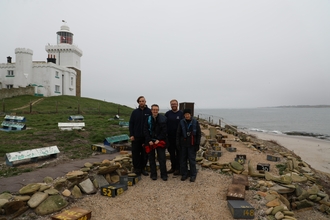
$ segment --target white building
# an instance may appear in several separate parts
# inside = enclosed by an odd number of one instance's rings
[[[61,26],[61,30],[57,32],[57,45],[47,45],[45,48],[48,54],[47,61],[32,61],[33,51],[29,49],[21,48],[15,48],[15,62],[12,62],[12,57],[7,57],[7,63],[0,63],[0,89],[7,89],[31,86],[35,86],[35,95],[48,97],[62,95],[81,96],[81,80],[80,59],[82,55],[82,51],[77,46],[73,45],[73,33],[71,33],[69,27],[65,24]]]

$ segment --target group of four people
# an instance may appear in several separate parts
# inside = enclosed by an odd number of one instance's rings
[[[163,115],[159,114],[159,107],[156,103],[152,105],[150,110],[146,104],[146,99],[141,95],[137,100],[139,106],[132,112],[129,123],[130,139],[132,143],[132,155],[134,171],[136,174],[149,175],[145,168],[149,159],[150,171],[150,178],[157,181],[156,152],[159,165],[161,178],[167,182],[169,172],[175,175],[182,175],[181,180],[184,181],[190,176],[190,181],[194,182],[197,174],[196,165],[196,153],[199,149],[201,134],[201,130],[197,120],[193,118],[190,109],[184,109],[183,112],[178,109],[178,101],[174,99],[170,101],[171,109]],[[166,148],[170,155],[171,165],[171,169],[167,171],[166,164]],[[188,161],[190,170],[188,174]]]

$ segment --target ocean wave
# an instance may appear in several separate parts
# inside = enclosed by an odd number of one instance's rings
[[[330,140],[330,136],[328,135],[321,134],[317,133],[310,132],[294,131],[287,131],[289,132],[284,132],[284,134],[289,135],[302,136],[313,137],[321,139],[325,139]]]
[[[281,134],[297,136],[301,136],[312,137],[324,140],[329,140],[330,142],[330,136],[328,135],[316,133],[311,132],[295,131],[284,131],[284,132],[276,130],[269,131],[264,129],[254,128],[247,128],[245,127],[240,129],[254,132],[257,132],[273,134]]]

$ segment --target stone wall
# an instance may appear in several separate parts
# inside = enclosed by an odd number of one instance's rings
[[[4,89],[0,89],[0,100],[4,98],[10,98],[15,96],[28,95],[34,95],[34,87],[26,87],[24,88],[18,88]]]

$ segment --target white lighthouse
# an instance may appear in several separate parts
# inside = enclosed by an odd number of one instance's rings
[[[70,68],[76,71],[77,75],[76,76],[76,83],[75,81],[76,89],[76,96],[81,96],[81,76],[80,59],[83,53],[77,46],[73,45],[73,34],[70,29],[65,22],[57,33],[57,45],[47,45],[45,48],[49,56],[50,57],[55,58],[57,65],[64,67]],[[72,79],[63,79],[65,80],[63,84],[71,83],[70,80]]]
[[[23,48],[15,48],[16,62],[12,60],[11,56],[7,56],[7,63],[0,63],[0,98],[10,97],[16,95],[22,95],[33,94],[36,96],[42,96],[46,97],[64,95],[76,96],[81,97],[81,76],[80,59],[82,55],[82,51],[77,46],[73,45],[73,34],[65,23],[61,26],[61,30],[57,32],[57,45],[48,45],[44,48],[48,52],[47,61],[33,61],[33,52],[31,49]]]

